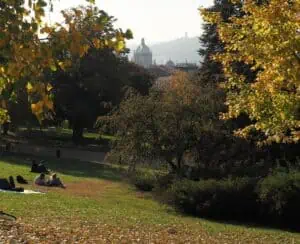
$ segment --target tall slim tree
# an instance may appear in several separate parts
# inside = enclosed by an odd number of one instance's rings
[[[201,46],[199,50],[199,54],[203,59],[200,71],[201,80],[204,82],[211,82],[218,83],[223,81],[223,73],[221,64],[213,60],[213,56],[218,53],[222,53],[224,50],[224,45],[220,39],[218,35],[217,26],[215,23],[205,22],[203,25],[203,35],[199,38]],[[228,21],[231,16],[241,15],[240,9],[240,4],[234,4],[229,0],[215,0],[213,6],[206,8],[205,11],[215,13],[219,13],[224,22]]]

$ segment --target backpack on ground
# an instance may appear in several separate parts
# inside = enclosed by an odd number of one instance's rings
[[[16,178],[16,179],[19,184],[28,184],[28,181],[21,176],[19,174]]]

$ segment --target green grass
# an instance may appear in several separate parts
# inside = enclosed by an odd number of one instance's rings
[[[35,127],[30,130],[24,127],[19,127],[16,135],[16,139],[21,138],[19,137],[24,137],[32,143],[41,145],[46,146],[58,146],[62,147],[71,148],[75,146],[72,140],[72,130],[63,128],[55,128],[53,127],[40,129]],[[81,146],[83,146],[85,150],[92,151],[108,151],[110,148],[110,143],[116,139],[113,135],[101,135],[95,132],[83,132],[83,138]]]
[[[32,128],[30,133],[31,133],[33,137],[34,135],[40,136],[42,132],[45,136],[46,136],[64,139],[71,139],[72,137],[72,131],[71,129],[61,128],[43,128],[41,131],[40,128]],[[99,138],[99,134],[97,133],[84,132],[84,138],[95,139],[95,140]],[[28,129],[24,128],[25,127],[21,127],[17,129],[19,130],[18,131],[22,133],[28,133],[29,135]],[[110,139],[112,137],[108,136],[105,136],[106,139]]]
[[[118,241],[121,233],[127,242],[135,240],[136,236],[141,240],[146,240],[150,234],[157,243],[167,243],[172,240],[178,242],[182,240],[209,243],[300,243],[300,234],[283,231],[249,227],[240,225],[224,224],[191,217],[183,216],[175,211],[169,206],[161,204],[153,199],[151,195],[137,192],[135,188],[129,185],[116,168],[74,160],[70,161],[49,160],[46,165],[57,172],[67,186],[66,190],[51,188],[37,188],[48,193],[44,195],[27,195],[0,193],[0,210],[6,211],[17,216],[25,226],[31,226],[35,231],[49,228],[54,223],[57,227],[56,233],[73,238],[74,233],[66,227],[71,225],[73,229],[78,230],[77,235],[83,236],[83,232],[88,230],[90,234],[85,237],[87,242],[93,237],[109,238],[113,241]],[[28,172],[30,163],[23,158],[18,158],[9,158],[4,161],[0,161],[0,177],[15,176],[19,174],[32,181],[36,174]],[[31,181],[28,188],[35,189]]]
[[[41,131],[40,128],[33,128],[32,127],[31,132],[34,136],[36,133],[39,137],[43,132],[46,136],[51,136],[59,138],[66,138],[71,139],[73,131],[71,130],[73,129],[61,128],[57,127],[59,128],[43,128]],[[84,135],[84,138],[94,139],[96,140],[100,138],[108,140],[115,140],[115,137],[111,135],[100,135],[99,133],[93,132],[84,132],[83,137]],[[18,131],[22,133],[29,133],[27,128],[23,127],[19,127],[21,128],[18,128]]]

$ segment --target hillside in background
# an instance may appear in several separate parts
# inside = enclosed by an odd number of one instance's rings
[[[188,38],[189,37],[185,37],[166,42],[150,45],[149,46],[153,53],[153,62],[155,59],[157,64],[164,64],[170,59],[176,63],[191,62],[199,64],[200,60],[200,57],[198,53],[198,49],[200,48],[198,37],[194,37]],[[130,57],[132,57],[132,53],[137,47],[137,45],[129,45],[128,47],[132,50]]]

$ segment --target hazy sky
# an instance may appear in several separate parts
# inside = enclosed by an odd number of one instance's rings
[[[147,43],[156,43],[183,37],[186,31],[189,36],[199,36],[201,32],[201,25],[202,21],[197,9],[201,6],[211,6],[214,0],[96,0],[96,3],[99,8],[103,9],[118,19],[116,26],[125,30],[128,28],[132,30],[134,35],[134,40],[130,43],[139,43],[141,38],[144,37]],[[61,0],[56,2],[55,13],[51,13],[51,20],[52,22],[60,20],[59,14],[60,10],[67,8],[74,7],[85,3],[85,0]]]

